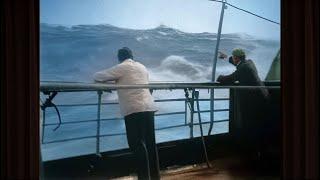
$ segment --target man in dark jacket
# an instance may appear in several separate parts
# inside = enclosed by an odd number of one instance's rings
[[[266,121],[268,105],[267,106],[269,94],[267,88],[248,88],[246,89],[236,89],[236,95],[238,96],[240,113],[240,119],[238,116],[237,119],[241,121],[241,134],[239,134],[242,138],[242,142],[246,142],[247,147],[251,145],[259,148],[261,140],[263,133],[264,125]],[[238,82],[240,86],[264,86],[264,83],[260,79],[255,65],[252,60],[246,60],[245,52],[241,49],[233,49],[232,55],[229,59],[230,63],[236,66],[236,71],[229,75],[220,75],[216,80],[222,84],[229,85],[235,84],[233,83]],[[228,57],[224,54],[220,52],[220,58],[226,59]]]

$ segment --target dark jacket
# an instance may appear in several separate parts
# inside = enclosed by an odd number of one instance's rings
[[[236,66],[236,71],[229,75],[223,76],[219,76],[217,80],[219,82],[222,84],[229,85],[235,83],[237,80],[239,83],[239,85],[246,86],[264,86],[264,84],[259,77],[258,74],[256,67],[252,60],[242,60],[238,66]],[[251,92],[249,91],[254,91],[260,95],[260,97],[265,99],[269,97],[267,89],[263,88],[261,88],[256,92],[257,89],[250,89],[245,91]]]
[[[238,98],[236,99],[239,101],[241,118],[242,123],[242,127],[252,130],[257,130],[261,128],[265,122],[266,116],[267,118],[268,100],[269,94],[267,89],[263,88],[259,88],[257,89],[237,89],[236,92]],[[264,86],[264,83],[260,79],[255,65],[252,60],[244,60],[236,67],[236,71],[229,75],[223,76],[218,77],[217,81],[225,85],[231,85],[238,81],[240,86]]]

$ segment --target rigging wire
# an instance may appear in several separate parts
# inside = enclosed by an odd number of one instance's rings
[[[225,3],[230,6],[234,8],[242,11],[257,17],[263,19],[272,23],[280,25],[280,23],[269,19],[254,13],[249,11],[236,6],[227,2],[219,0],[209,0],[211,1],[223,3]]]

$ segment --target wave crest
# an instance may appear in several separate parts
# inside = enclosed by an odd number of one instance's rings
[[[203,65],[191,62],[185,59],[184,57],[175,55],[170,55],[161,62],[160,66],[150,71],[154,73],[151,77],[155,77],[157,76],[163,81],[207,81],[210,79],[211,73],[210,67],[203,66]]]

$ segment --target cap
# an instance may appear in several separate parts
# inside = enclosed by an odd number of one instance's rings
[[[233,56],[241,57],[245,57],[245,53],[243,49],[237,48],[233,50],[232,53]]]

